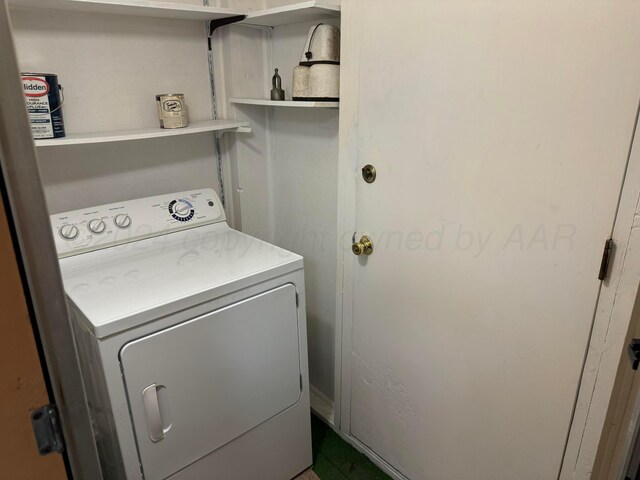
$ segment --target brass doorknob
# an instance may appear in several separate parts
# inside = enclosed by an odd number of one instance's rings
[[[352,251],[356,256],[363,255],[371,255],[373,251],[373,243],[370,237],[366,236],[362,236],[360,241],[352,243]]]

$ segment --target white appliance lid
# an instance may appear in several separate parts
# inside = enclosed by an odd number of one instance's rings
[[[300,256],[232,229],[224,222],[189,229],[61,259],[60,264],[67,295],[83,314],[86,327],[99,339],[249,286],[303,268],[303,260]]]

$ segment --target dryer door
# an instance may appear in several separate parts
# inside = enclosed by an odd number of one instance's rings
[[[142,466],[146,480],[164,478],[196,461],[296,403],[301,395],[299,341],[295,286],[288,284],[216,311],[129,343],[121,349],[121,362]]]

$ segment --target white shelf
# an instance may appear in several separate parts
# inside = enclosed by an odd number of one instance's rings
[[[139,140],[192,134],[217,131],[226,132],[246,133],[251,131],[248,122],[227,120],[208,120],[210,121],[197,122],[193,123],[187,127],[175,129],[161,129],[160,127],[154,128],[123,131],[118,131],[91,133],[71,134],[62,138],[35,140],[36,147],[41,147],[90,144]]]
[[[336,17],[340,16],[340,6],[331,4],[316,0],[313,0],[305,2],[267,9],[249,12],[246,17],[241,23],[264,26],[274,27],[289,24],[321,20],[330,17]]]
[[[247,12],[234,9],[211,7],[146,0],[10,0],[10,6],[16,8],[24,7],[32,9],[45,10],[49,9],[101,14],[116,14],[192,20],[212,20],[230,17],[238,15],[243,15]]]
[[[286,107],[309,108],[339,108],[339,102],[325,102],[303,101],[294,101],[290,100],[280,101],[275,101],[267,99],[247,98],[230,98],[230,103],[236,104],[257,105],[273,107]]]

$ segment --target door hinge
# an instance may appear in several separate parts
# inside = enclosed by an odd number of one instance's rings
[[[295,296],[295,298],[296,306],[299,307],[299,295],[296,291]]]
[[[605,280],[608,274],[610,260],[615,246],[613,240],[610,238],[605,241],[599,273],[598,278],[600,280]]]
[[[64,442],[59,419],[56,407],[53,404],[44,406],[32,411],[30,415],[32,426],[36,440],[39,453],[44,456],[53,453],[58,453],[64,451]]]
[[[627,347],[627,352],[631,361],[631,365],[633,370],[638,370],[640,363],[640,339],[635,338],[631,340],[631,341]]]
[[[300,386],[300,390],[302,393],[303,389],[303,377],[301,373],[299,377]]]

